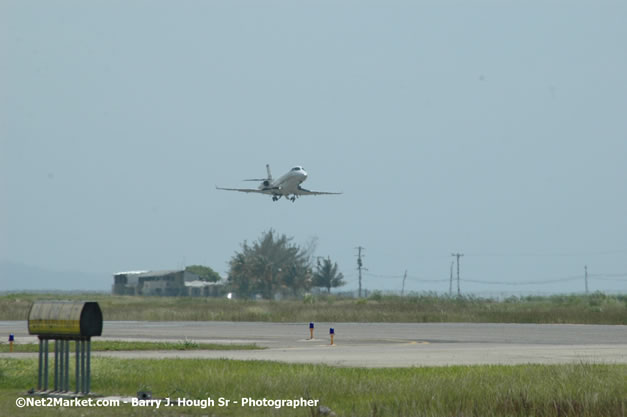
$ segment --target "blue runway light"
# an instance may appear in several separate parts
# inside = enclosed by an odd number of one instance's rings
[[[314,323],[312,322],[309,323],[309,328],[312,329],[314,328]]]
[[[12,332],[9,336],[9,340],[7,341],[12,342],[14,341],[14,335]]]
[[[330,334],[335,334],[334,328],[330,328]]]

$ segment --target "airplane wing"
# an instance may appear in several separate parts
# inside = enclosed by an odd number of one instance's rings
[[[273,191],[275,191],[279,189],[278,187],[268,188],[262,190],[256,189],[248,189],[228,188],[216,187],[216,189],[220,190],[235,191],[249,193],[274,194],[273,193]]]
[[[334,192],[314,191],[308,190],[301,187],[299,187],[297,192],[296,195],[336,195],[343,194],[340,192]]]

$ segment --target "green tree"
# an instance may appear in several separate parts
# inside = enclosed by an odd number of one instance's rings
[[[212,282],[216,282],[222,279],[221,278],[220,275],[212,269],[212,268],[200,265],[192,265],[185,268],[185,271],[198,275],[201,280]]]
[[[240,252],[236,253],[231,259],[228,280],[234,291],[243,296],[251,296],[258,294],[267,299],[273,298],[275,294],[280,293],[286,295],[297,295],[311,288],[310,257],[309,251],[291,243],[292,239],[284,235],[280,236],[272,229],[262,234],[258,241],[250,245],[245,241]]]
[[[344,277],[342,273],[338,271],[338,264],[331,261],[329,257],[328,257],[321,262],[319,257],[318,259],[315,272],[313,276],[313,286],[326,288],[329,294],[331,289],[345,285],[343,279]]]

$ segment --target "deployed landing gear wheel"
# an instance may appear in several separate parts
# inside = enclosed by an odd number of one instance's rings
[[[278,201],[279,198],[275,195],[272,197],[273,202],[274,201]]]

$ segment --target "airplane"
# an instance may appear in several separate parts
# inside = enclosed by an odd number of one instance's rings
[[[216,189],[222,190],[243,192],[248,193],[257,193],[271,195],[273,201],[277,201],[282,197],[293,202],[299,197],[305,195],[337,195],[343,193],[333,192],[311,191],[301,187],[300,184],[307,179],[307,173],[302,166],[295,166],[288,172],[279,178],[275,180],[272,177],[269,164],[266,165],[267,173],[267,178],[261,179],[248,179],[243,181],[262,181],[257,189],[241,188],[224,188],[216,186]]]

